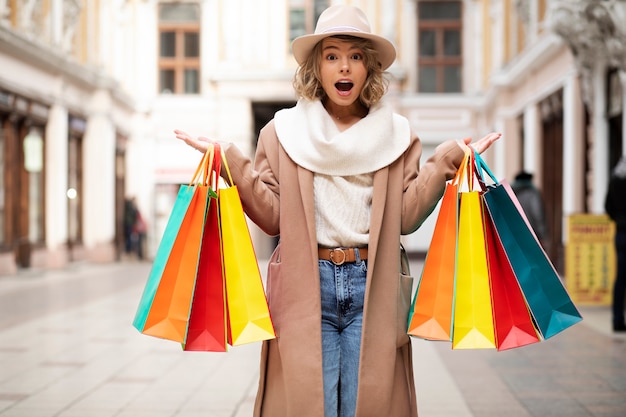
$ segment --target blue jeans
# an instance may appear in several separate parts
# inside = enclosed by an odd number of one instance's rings
[[[356,406],[364,298],[366,282],[367,262],[361,260],[357,254],[356,262],[336,265],[329,261],[319,260],[322,316],[321,318],[323,361],[325,417],[354,417]]]

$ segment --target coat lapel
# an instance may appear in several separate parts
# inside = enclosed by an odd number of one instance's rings
[[[382,224],[387,196],[388,186],[389,170],[388,168],[384,168],[374,173],[372,208],[370,222],[369,240],[368,251],[370,255],[368,262],[370,265],[375,262],[378,243],[380,237]]]

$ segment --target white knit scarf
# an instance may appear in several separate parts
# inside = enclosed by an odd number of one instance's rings
[[[410,127],[407,119],[393,112],[388,105],[378,104],[371,107],[367,116],[346,130],[340,131],[319,100],[311,101],[300,99],[294,108],[279,110],[275,116],[275,126],[278,138],[288,155],[299,165],[313,172],[327,175],[340,176],[356,175],[373,172],[392,163],[408,148],[411,136]]]

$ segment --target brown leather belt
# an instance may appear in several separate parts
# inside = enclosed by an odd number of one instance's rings
[[[344,263],[350,263],[356,261],[356,257],[355,248],[318,248],[318,256],[320,260],[327,260],[332,262],[336,265],[341,265]],[[368,256],[368,252],[367,248],[358,248],[360,260],[366,260]]]

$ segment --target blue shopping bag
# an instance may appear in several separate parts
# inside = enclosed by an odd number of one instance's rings
[[[495,183],[487,186],[487,190],[483,195],[484,200],[507,257],[517,279],[535,323],[543,338],[549,338],[582,320],[582,317],[567,292],[558,274],[538,240],[526,218],[514,193],[508,184],[503,181],[497,181],[482,158],[476,153],[477,166],[489,175]]]

